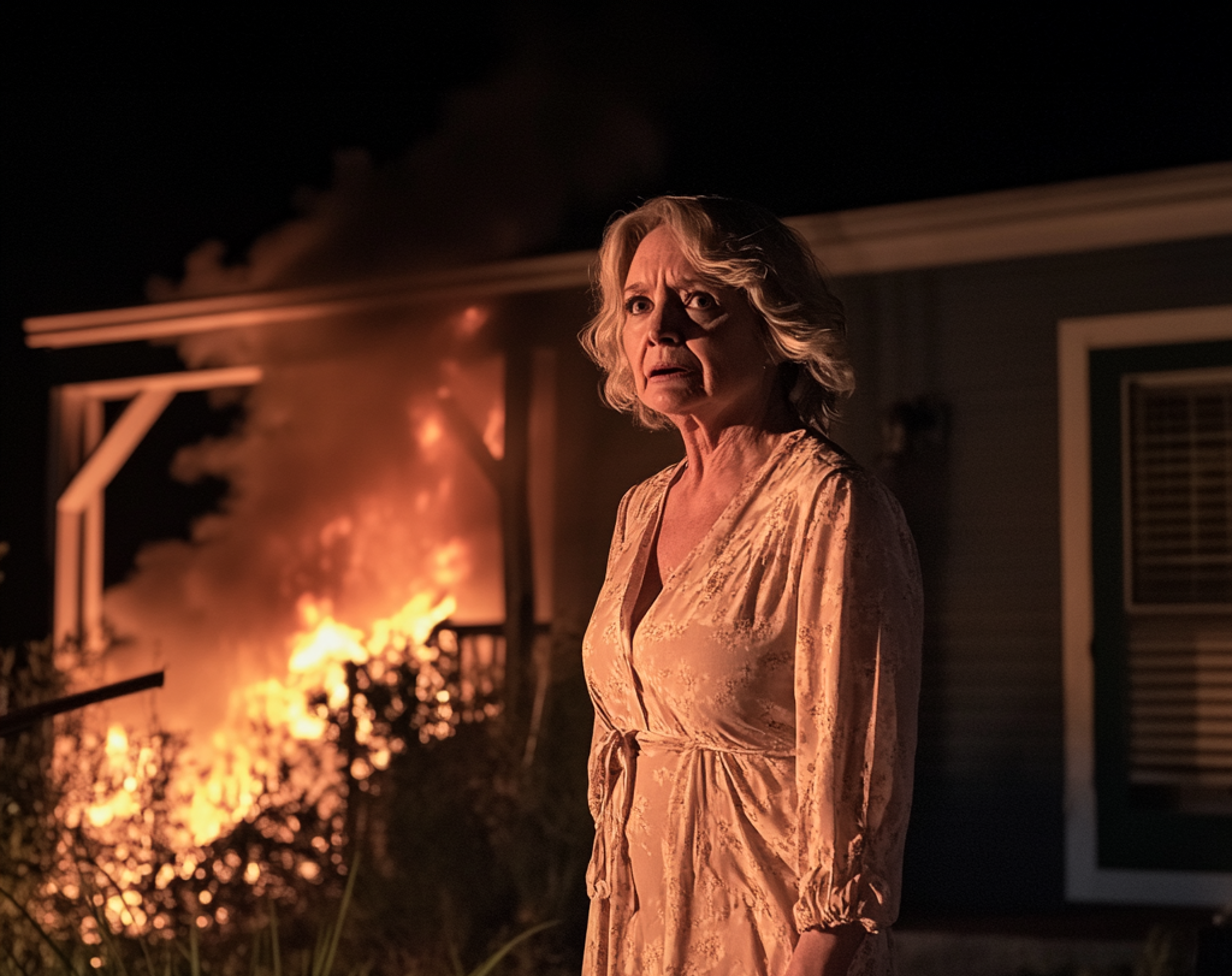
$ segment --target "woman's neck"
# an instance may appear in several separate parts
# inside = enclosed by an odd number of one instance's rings
[[[672,418],[684,442],[686,464],[678,483],[688,493],[709,485],[718,486],[733,479],[741,479],[750,471],[761,467],[785,435],[801,427],[786,403],[766,409],[761,416],[750,422],[719,424],[707,424],[697,417]]]

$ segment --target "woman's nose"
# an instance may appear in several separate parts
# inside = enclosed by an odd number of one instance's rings
[[[673,345],[680,344],[684,339],[684,325],[688,318],[686,310],[677,303],[669,301],[658,304],[653,313],[649,329],[649,337],[654,344]]]

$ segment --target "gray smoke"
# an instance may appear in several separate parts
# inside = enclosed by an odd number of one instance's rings
[[[168,665],[167,687],[160,697],[161,721],[205,733],[219,726],[230,689],[285,668],[287,638],[297,627],[295,603],[304,594],[332,600],[336,617],[354,625],[394,612],[418,589],[455,594],[461,619],[500,619],[500,554],[493,489],[453,440],[428,438],[437,391],[447,387],[478,429],[491,428],[500,400],[500,362],[486,349],[483,329],[469,338],[458,326],[463,307],[386,315],[382,320],[296,323],[187,337],[177,347],[188,366],[260,363],[266,378],[246,395],[244,421],[233,434],[182,449],[173,472],[184,481],[211,474],[230,483],[222,510],[195,523],[191,542],[161,541],[142,548],[132,577],[106,593],[107,620],[127,642],[109,654],[112,673]],[[189,256],[182,281],[153,280],[149,297],[164,300],[393,275],[526,253],[549,242],[569,208],[605,197],[654,169],[659,148],[651,125],[614,98],[583,92],[524,59],[491,84],[454,95],[438,132],[392,164],[377,168],[358,150],[338,154],[333,188],[300,194],[301,217],[260,237],[241,264],[225,265],[223,245],[208,241]]]
[[[550,243],[570,209],[596,205],[653,174],[659,165],[660,139],[644,116],[617,97],[558,76],[527,55],[490,85],[457,93],[448,101],[440,130],[392,164],[375,168],[361,149],[336,154],[334,185],[326,192],[301,191],[296,201],[304,216],[259,238],[242,264],[225,265],[223,243],[207,241],[187,257],[184,278],[177,284],[156,277],[148,286],[149,298],[159,301],[232,292],[310,284],[494,260],[531,252]]]

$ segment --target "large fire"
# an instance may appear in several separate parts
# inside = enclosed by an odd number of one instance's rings
[[[387,767],[392,750],[402,747],[400,740],[391,741],[375,731],[375,716],[362,691],[352,697],[347,681],[346,664],[366,665],[372,679],[397,678],[397,667],[413,657],[425,679],[421,694],[448,707],[449,695],[440,672],[434,667],[441,650],[426,644],[434,628],[457,608],[451,596],[437,600],[417,595],[392,616],[374,621],[367,632],[333,619],[328,602],[319,603],[306,594],[298,604],[304,628],[290,639],[286,675],[262,680],[232,690],[227,725],[213,734],[211,745],[216,760],[203,777],[201,787],[193,791],[184,816],[195,844],[206,844],[251,813],[258,798],[272,786],[276,790],[277,759],[292,754],[300,745],[316,743],[334,752],[337,744],[326,741],[329,713],[350,705],[356,741],[369,756],[349,764],[352,778],[365,781],[373,770]],[[429,727],[429,734],[439,737],[449,734],[453,727],[439,722]],[[337,768],[338,761],[325,763],[326,770]],[[269,729],[265,736],[252,735],[257,729]]]
[[[71,832],[85,830],[100,851],[111,852],[106,863],[97,865],[96,903],[114,929],[132,934],[169,925],[169,917],[144,903],[137,891],[152,875],[156,889],[165,889],[175,878],[204,880],[204,848],[261,809],[289,796],[309,798],[324,819],[336,818],[347,778],[364,790],[374,772],[387,767],[393,754],[405,748],[405,739],[389,734],[389,723],[405,712],[419,710],[417,725],[421,740],[448,737],[461,719],[494,715],[494,704],[480,705],[481,715],[463,714],[482,682],[488,692],[499,679],[493,643],[480,647],[465,679],[459,678],[461,647],[452,630],[440,626],[457,607],[454,598],[417,595],[394,613],[361,629],[335,619],[328,603],[306,595],[298,602],[302,628],[287,640],[286,672],[232,689],[226,724],[214,732],[208,749],[170,767],[167,736],[136,734],[114,723],[103,734],[84,732],[80,743],[67,736],[58,739],[55,760],[59,779],[68,786],[56,815]],[[212,873],[258,886],[263,879],[261,863],[234,861],[215,865]],[[330,716],[348,709],[356,754],[348,757],[335,737]],[[373,681],[393,692],[380,715],[369,699]],[[411,702],[397,692],[408,664],[415,676]],[[81,871],[70,844],[62,845],[66,877]],[[302,860],[295,868],[303,878],[314,880],[321,870],[314,860]],[[320,855],[342,844],[338,837],[314,844]],[[81,883],[68,882],[62,893],[72,900],[81,895]],[[226,906],[212,910],[217,922],[226,921]],[[209,889],[200,892],[201,904],[210,904]],[[170,848],[175,859],[160,860]]]
[[[357,358],[272,368],[249,404],[247,427],[233,438],[190,448],[188,468],[224,475],[242,488],[231,511],[202,520],[197,548],[166,542],[150,548],[136,577],[107,594],[109,615],[123,633],[137,633],[145,644],[117,646],[94,663],[92,678],[110,677],[106,670],[165,658],[168,688],[143,718],[131,704],[98,727],[58,737],[53,765],[64,791],[55,815],[65,829],[48,898],[89,899],[113,931],[134,935],[170,928],[189,888],[198,925],[224,924],[236,909],[218,900],[219,884],[244,883],[256,895],[280,893],[278,876],[295,875],[310,882],[345,871],[348,797],[379,789],[378,775],[410,741],[448,738],[459,723],[493,716],[504,663],[502,642],[494,634],[461,637],[449,620],[500,619],[498,506],[494,488],[453,434],[462,415],[496,461],[505,447],[501,363],[496,357],[406,365],[377,346]],[[273,871],[253,847],[217,845],[245,828],[286,847]],[[453,336],[471,340],[485,315],[470,309],[453,325]],[[278,633],[279,606],[293,604],[295,622]],[[81,938],[98,943],[97,922],[86,917]],[[341,391],[324,404],[320,390]]]

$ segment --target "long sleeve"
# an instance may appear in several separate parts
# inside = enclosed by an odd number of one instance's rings
[[[820,486],[800,556],[795,678],[797,791],[798,899],[793,910],[797,930],[857,922],[873,933],[893,923],[898,911],[904,842],[911,800],[920,671],[922,594],[915,548],[897,502],[879,482],[859,470],[834,470]]]

